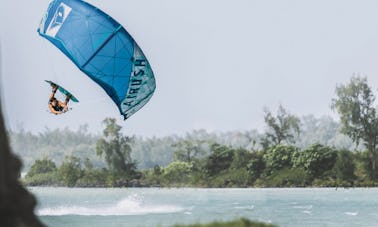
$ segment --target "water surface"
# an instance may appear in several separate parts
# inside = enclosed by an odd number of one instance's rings
[[[378,226],[378,188],[361,188],[353,189],[315,188],[235,189],[196,189],[188,188],[180,189],[134,188],[108,189],[100,188],[68,188],[32,187],[28,189],[37,196],[39,203],[36,212],[44,223],[51,227],[68,226],[88,226],[92,227],[101,226],[130,227],[143,226],[147,227],[162,226],[169,226],[180,223],[184,224],[202,222],[206,223],[215,220],[230,220],[243,217],[253,220],[276,224],[280,226]]]

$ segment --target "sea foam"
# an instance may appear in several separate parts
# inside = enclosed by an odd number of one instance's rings
[[[96,207],[71,205],[67,205],[55,207],[50,207],[42,208],[37,211],[37,215],[42,216],[58,216],[69,215],[92,216],[114,216],[137,215],[153,214],[164,213],[175,213],[184,211],[185,210],[181,207],[173,205],[149,204],[145,204],[142,200],[134,198],[136,196],[129,196],[126,198],[122,199],[113,205],[101,207]]]
[[[358,212],[344,212],[345,215],[353,216],[357,216],[358,214]]]

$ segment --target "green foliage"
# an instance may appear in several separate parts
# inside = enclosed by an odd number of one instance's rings
[[[305,171],[302,170],[304,169],[298,168],[285,168],[275,172],[274,174],[264,179],[264,181],[263,186],[270,187],[303,187],[309,185],[309,177]]]
[[[190,140],[186,139],[187,140],[182,140],[172,146],[175,148],[174,157],[174,159],[177,161],[191,162],[195,158],[204,153],[204,152],[201,147],[201,141]]]
[[[47,186],[58,186],[61,184],[59,179],[60,179],[57,171],[52,171],[54,172],[49,172],[36,174],[31,176],[27,176],[23,181],[26,185],[31,186],[38,186],[42,185]]]
[[[336,89],[337,98],[332,100],[332,108],[338,112],[340,116],[342,127],[342,132],[350,137],[354,142],[359,143],[359,141],[363,141],[369,152],[369,156],[371,164],[372,174],[373,172],[372,179],[375,179],[376,171],[376,151],[378,140],[378,118],[375,106],[375,97],[372,90],[369,86],[366,78],[357,77],[353,77],[348,85],[339,85]]]
[[[135,173],[136,168],[136,164],[131,160],[131,151],[132,153],[131,144],[134,138],[126,137],[121,135],[120,131],[122,127],[116,124],[116,120],[113,118],[107,118],[102,122],[105,124],[105,128],[103,132],[104,137],[98,140],[96,144],[96,153],[100,156],[105,155],[105,160],[110,170],[111,170],[118,174],[122,173],[128,177],[132,177]]]
[[[235,169],[244,168],[248,165],[249,161],[253,156],[251,152],[245,149],[240,148],[235,150],[234,149],[233,154],[232,161],[230,167],[231,169]]]
[[[263,159],[265,163],[265,172],[268,176],[272,174],[276,171],[287,167],[291,167],[292,165],[292,161],[291,161],[293,153],[297,151],[299,149],[293,146],[285,145],[280,144],[275,146],[268,148],[263,156]]]
[[[58,170],[59,175],[61,178],[64,185],[67,186],[71,187],[75,186],[76,182],[81,178],[82,174],[80,159],[76,157],[72,156],[67,156],[65,161],[62,164]]]
[[[247,169],[248,172],[252,181],[254,181],[259,178],[263,172],[265,168],[265,163],[263,157],[263,152],[254,152],[251,154],[251,158],[248,160]]]
[[[162,170],[160,166],[159,165],[155,165],[153,169],[153,174],[159,176],[162,174]]]
[[[355,169],[354,157],[353,156],[352,152],[351,152],[347,150],[341,150],[337,152],[337,159],[334,168],[335,173],[336,177],[337,178],[343,181],[352,181],[356,179],[356,177],[354,173]]]
[[[205,168],[206,168],[206,172],[211,176],[211,175],[215,175],[224,170],[227,170],[231,165],[233,159],[234,151],[233,149],[227,146],[222,145],[218,144],[214,144],[212,145],[211,146],[211,151],[212,153],[207,158],[207,162]]]
[[[107,180],[106,180],[108,173],[105,169],[91,169],[85,168],[82,174],[82,175],[77,181],[75,186],[82,187],[104,187],[108,186],[107,184]]]
[[[121,173],[111,171],[107,171],[106,173],[105,184],[106,187],[125,187],[129,185],[129,181],[132,180],[128,177],[125,177],[125,175]]]
[[[86,158],[84,162],[84,165],[85,169],[90,170],[92,170],[94,167],[92,163],[89,158]]]
[[[373,173],[370,164],[369,152],[367,151],[363,151],[354,154],[354,159],[356,164],[356,168],[355,173],[359,180],[360,179],[362,181],[368,181],[372,179]]]
[[[266,224],[259,222],[254,222],[244,218],[241,218],[243,219],[232,221],[225,221],[223,222],[217,221],[207,224],[201,224],[181,225],[175,225],[172,227],[274,227],[275,225],[270,224]]]
[[[248,171],[244,168],[240,169],[230,169],[226,171],[224,171],[209,179],[208,178],[207,186],[210,187],[246,187],[251,184],[250,183],[250,179]]]
[[[54,162],[47,158],[36,160],[23,181],[29,185],[47,185],[93,187],[167,186],[222,187],[248,187],[253,186],[276,187],[307,186],[311,185],[320,186],[370,186],[378,184],[373,179],[371,152],[360,152],[356,153],[346,150],[337,151],[326,144],[332,144],[338,137],[334,137],[340,125],[330,119],[317,119],[309,117],[304,123],[304,127],[307,139],[303,140],[296,138],[302,149],[283,144],[294,141],[289,138],[294,138],[297,131],[292,127],[288,139],[278,139],[285,135],[289,135],[282,132],[275,134],[273,128],[278,130],[281,123],[286,127],[283,120],[288,114],[282,109],[276,118],[271,115],[270,122],[272,126],[271,136],[263,137],[254,131],[246,132],[233,132],[217,134],[207,132],[203,130],[195,131],[183,137],[173,136],[161,138],[148,138],[126,137],[121,134],[121,126],[117,125],[115,119],[104,119],[105,127],[102,138],[86,134],[82,128],[77,133],[69,130],[47,130],[53,140],[45,133],[34,135],[23,131],[18,133],[10,132],[10,137],[25,140],[25,142],[35,154],[43,154],[42,157],[52,157],[61,166],[57,169]],[[256,146],[256,142],[262,138],[271,138],[265,149]],[[150,167],[142,172],[137,171],[136,164],[132,157],[139,157],[138,165]],[[325,145],[319,142],[306,147],[309,141],[325,141]],[[63,161],[59,161],[66,152],[72,154]],[[17,148],[28,149],[15,142]],[[42,149],[38,153],[34,149]],[[99,157],[105,158],[104,163]],[[104,168],[106,163],[109,168]]]
[[[323,174],[332,169],[336,161],[337,155],[336,150],[330,147],[324,146],[320,144],[314,144],[306,149],[302,151],[296,151],[293,157],[293,166],[297,168],[303,168],[306,172],[308,174],[314,178],[319,178],[323,177]]]
[[[205,187],[210,185],[209,182],[209,176],[206,169],[207,158],[202,158],[202,159],[194,161],[191,164],[193,165],[191,174],[190,183],[192,185],[198,187]]]
[[[44,132],[37,134],[25,131],[21,127],[16,131],[8,131],[9,136],[13,150],[23,159],[24,169],[27,171],[36,160],[48,157],[53,159],[57,166],[61,164],[67,154],[70,154],[84,161],[88,157],[91,161],[94,168],[102,168],[106,166],[105,162],[102,157],[96,155],[96,143],[101,137],[95,133],[88,133],[86,125],[80,126],[78,130],[64,129],[48,129]],[[205,130],[195,130],[187,133],[184,137],[175,135],[160,137],[133,137],[131,159],[138,161],[138,169],[148,169],[152,168],[156,165],[165,166],[174,160],[175,147],[173,145],[185,140],[199,143],[201,151],[195,158],[200,159],[207,157],[210,153],[210,144],[215,143],[221,144],[236,149],[242,148],[254,152],[260,150],[260,140],[265,136],[254,130],[241,132],[235,131],[216,133],[210,133]],[[330,117],[325,117],[317,118],[313,116],[306,116],[301,118],[301,133],[299,138],[296,138],[296,146],[305,148],[312,144],[317,142],[329,146],[334,146],[339,149],[343,148],[352,149],[356,149],[350,138],[338,132],[341,124]]]
[[[348,85],[339,85],[336,89],[337,98],[333,99],[332,106],[340,115],[342,126],[342,132],[350,136],[352,140],[358,143],[361,139],[366,142],[370,141],[368,137],[370,133],[376,134],[378,123],[377,121],[376,110],[373,106],[374,105],[375,97],[365,78],[357,77],[353,77]]]
[[[149,185],[153,185],[154,186],[163,184],[163,173],[164,169],[158,165],[155,165],[153,169],[146,170],[142,171],[143,181],[145,183]]]
[[[41,160],[36,160],[34,164],[31,167],[26,176],[27,177],[32,177],[38,174],[48,173],[55,172],[57,169],[55,164],[51,159],[45,158]]]
[[[271,112],[267,109],[265,109],[265,113],[264,120],[268,127],[268,131],[266,132],[264,137],[261,143],[264,148],[266,148],[269,146],[281,144],[282,142],[293,143],[295,142],[295,136],[300,134],[300,119],[294,115],[290,114],[280,105],[276,116],[273,116]]]
[[[193,165],[192,163],[177,161],[171,163],[163,169],[163,178],[164,180],[169,182],[170,183],[185,183],[189,181],[190,175],[192,171]]]

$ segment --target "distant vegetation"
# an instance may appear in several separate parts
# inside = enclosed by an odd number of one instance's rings
[[[353,186],[376,186],[376,147],[378,136],[378,118],[372,105],[374,98],[365,78],[352,78],[350,84],[336,87],[337,96],[332,102],[332,106],[341,116],[342,121],[338,122],[329,117],[317,118],[311,115],[300,118],[289,113],[284,107],[280,106],[276,114],[265,108],[266,131],[262,134],[255,130],[240,132],[210,133],[203,130],[193,131],[184,136],[170,136],[159,138],[146,138],[122,135],[121,128],[114,119],[104,119],[104,129],[101,135],[89,134],[86,126],[82,126],[76,132],[68,129],[48,129],[43,133],[36,135],[21,129],[9,132],[12,146],[15,152],[23,158],[27,172],[24,182],[29,185],[48,185],[93,187],[136,186],[152,186],[227,187],[260,187]]]
[[[36,134],[26,131],[20,127],[19,129],[8,132],[14,152],[22,158],[24,165],[24,171],[28,171],[32,164],[39,159],[49,158],[59,166],[65,160],[65,156],[74,156],[79,158],[83,161],[88,158],[92,163],[95,168],[99,168],[106,167],[104,160],[96,154],[96,143],[103,135],[89,133],[85,124],[76,131],[70,130],[69,128],[61,129],[51,129],[47,128],[43,133]],[[244,131],[236,131],[212,133],[205,130],[195,130],[183,136],[171,135],[173,136],[147,138],[132,136],[133,140],[131,144],[132,149],[131,158],[136,161],[138,169],[145,169],[152,168],[156,165],[163,166],[167,165],[173,161],[179,144],[185,143],[185,141],[201,141],[200,151],[193,151],[202,153],[195,155],[202,157],[210,153],[210,144],[215,143],[225,145],[234,148],[242,148],[253,152],[262,149],[261,141],[264,135],[256,130]],[[354,150],[355,146],[349,138],[339,132],[340,128],[340,124],[331,118],[326,116],[319,118],[309,115],[301,118],[301,132],[294,145],[300,148],[305,148],[315,143],[319,143],[328,146],[334,147],[338,149],[345,149]]]
[[[275,225],[261,223],[259,222],[253,222],[246,219],[240,219],[240,220],[225,222],[215,222],[207,224],[201,224],[183,225],[176,225],[173,227],[274,227]]]

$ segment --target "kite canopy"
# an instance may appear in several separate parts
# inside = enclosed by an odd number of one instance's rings
[[[118,107],[122,115],[127,119],[146,104],[153,95],[155,88],[155,81],[153,72],[145,56],[142,51],[127,31],[117,22],[112,18],[97,8],[81,0],[53,0],[50,4],[46,13],[42,20],[38,30],[39,34],[50,41],[75,63],[77,67],[95,82],[104,89]]]

